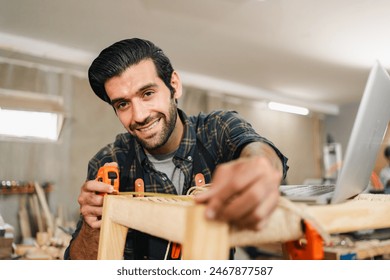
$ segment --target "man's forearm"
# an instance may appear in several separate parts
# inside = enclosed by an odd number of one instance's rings
[[[100,229],[95,229],[89,226],[87,223],[83,222],[81,229],[77,236],[70,245],[69,252],[70,259],[75,260],[95,260],[97,259]]]
[[[279,171],[283,172],[283,166],[281,160],[278,156],[273,148],[269,145],[265,143],[259,142],[253,142],[248,144],[241,150],[240,157],[261,156],[268,158],[274,168]]]

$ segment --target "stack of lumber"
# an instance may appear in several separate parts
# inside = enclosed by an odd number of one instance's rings
[[[62,208],[58,207],[56,217],[51,211],[46,197],[45,190],[40,184],[35,182],[34,185],[34,192],[29,194],[21,195],[19,202],[19,220],[21,232],[21,243],[15,245],[15,258],[28,259],[50,260],[63,258],[64,252],[69,243],[71,236],[67,229],[75,226],[66,223],[64,217]]]

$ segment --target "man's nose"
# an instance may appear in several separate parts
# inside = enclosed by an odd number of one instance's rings
[[[143,102],[134,102],[133,105],[133,118],[134,122],[141,123],[142,123],[146,120],[149,115],[149,113],[147,109],[142,103]]]

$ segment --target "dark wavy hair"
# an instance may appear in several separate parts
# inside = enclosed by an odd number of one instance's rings
[[[170,90],[172,95],[174,94],[174,90],[170,83],[172,74],[174,70],[169,59],[162,50],[150,41],[137,38],[132,38],[119,41],[104,49],[92,63],[88,71],[88,76],[91,87],[95,94],[104,101],[111,104],[104,86],[106,81],[111,78],[120,75],[129,67],[137,64],[143,60],[147,59],[151,59],[155,65],[158,76]]]

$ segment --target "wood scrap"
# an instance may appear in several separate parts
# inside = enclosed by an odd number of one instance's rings
[[[30,243],[31,245],[33,237],[32,236],[30,224],[29,217],[26,204],[27,202],[27,198],[24,194],[19,197],[19,208],[18,212],[20,227],[21,231],[22,243],[26,244]]]
[[[47,226],[47,232],[52,236],[54,232],[54,223],[52,214],[49,208],[49,206],[43,189],[39,183],[35,182],[34,184],[36,193],[37,193],[38,198],[44,213],[45,219]]]
[[[44,222],[42,216],[40,207],[37,195],[36,193],[29,195],[29,200],[31,211],[32,217],[36,225],[37,229],[39,232],[43,232],[45,231]]]

